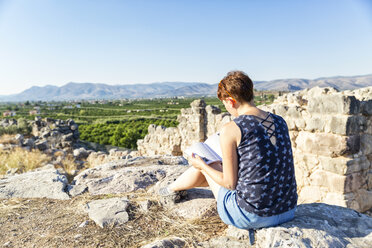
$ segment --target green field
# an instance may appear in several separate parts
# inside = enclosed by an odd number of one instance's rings
[[[7,111],[13,111],[17,114],[12,117],[2,117],[5,118],[26,119],[33,120],[36,115],[44,118],[63,119],[61,120],[72,119],[79,125],[80,137],[83,140],[103,144],[136,149],[136,141],[143,138],[147,133],[148,126],[151,124],[160,125],[167,127],[173,127],[178,126],[177,117],[180,113],[181,108],[189,108],[191,102],[198,98],[163,98],[161,99],[153,99],[98,101],[62,102],[33,102],[0,104],[0,113],[2,114]],[[269,103],[275,98],[273,94],[257,94],[260,96],[255,97],[256,104]],[[219,107],[222,111],[226,111],[222,103],[215,97],[203,98],[207,105],[214,105]],[[0,128],[0,133],[13,133],[20,129],[5,130]],[[29,111],[39,111],[35,114],[31,115]]]

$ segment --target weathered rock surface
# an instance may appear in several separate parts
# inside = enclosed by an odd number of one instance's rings
[[[186,219],[195,219],[207,217],[212,216],[217,214],[216,201],[213,195],[212,191],[207,188],[195,188],[187,191],[187,195],[186,199],[182,200],[179,203],[173,204],[169,202],[164,202],[160,197],[159,201],[167,211],[171,214],[175,216],[182,217]],[[155,192],[159,188],[159,184],[149,190],[150,193]],[[162,184],[163,185],[167,184],[165,179]]]
[[[186,247],[186,243],[183,239],[176,237],[172,237],[165,239],[156,241],[141,247],[142,248],[181,248]]]
[[[169,208],[171,214],[182,217],[186,219],[195,219],[213,216],[217,214],[217,210],[216,201],[213,195],[212,191],[207,188],[195,188],[197,189],[192,189],[188,191],[188,199],[179,203],[172,207],[170,205],[165,207]]]
[[[0,198],[10,198],[14,197],[25,198],[46,198],[67,200],[69,198],[68,194],[64,191],[68,183],[67,179],[64,175],[60,174],[58,170],[49,167],[48,169],[32,171],[26,173],[13,175],[8,176],[0,180]]]
[[[90,201],[86,205],[85,210],[93,221],[100,227],[113,226],[117,224],[124,224],[130,220],[130,211],[137,207],[145,211],[151,211],[151,206],[154,195],[158,188],[166,185],[173,181],[178,175],[189,167],[184,165],[185,161],[182,157],[162,156],[155,156],[151,157],[141,157],[109,163],[85,171],[76,177],[76,185],[71,189],[83,189],[92,194],[116,194],[122,192],[134,192],[141,189],[149,198],[133,204],[126,198],[121,197]],[[255,234],[256,241],[254,247],[363,247],[372,247],[372,218],[368,216],[347,208],[319,203],[299,205],[296,212],[296,219],[276,227],[259,229]],[[34,171],[18,175],[11,176],[0,180],[0,198],[23,197],[45,197],[57,199],[68,199],[67,195],[63,190],[67,183],[66,178],[50,167],[42,170]],[[187,219],[198,219],[216,214],[216,204],[211,191],[206,188],[197,188],[188,191],[188,198],[176,204],[163,205],[165,212],[171,216],[183,217]],[[244,230],[228,227],[223,235],[204,242],[194,243],[194,247],[249,247],[248,232]],[[185,240],[173,237],[151,242],[143,247],[188,247]],[[79,228],[86,226],[83,222]]]
[[[101,151],[97,152],[91,152],[87,158],[87,162],[89,163],[90,167],[94,167],[110,162],[125,159],[129,159],[134,157],[138,157],[136,153],[136,151],[132,151],[129,149],[120,150],[116,149],[111,149],[110,151],[109,149],[109,154],[106,153]],[[131,156],[134,155],[135,153],[135,156]]]
[[[295,219],[276,227],[260,229],[256,231],[254,247],[305,247],[330,247],[334,248],[353,247],[372,247],[372,218],[347,208],[319,203],[306,204],[299,205],[297,209]],[[239,229],[230,226],[226,231],[226,236],[216,238],[200,244],[200,247],[250,247],[249,242],[248,231]]]
[[[146,191],[157,198],[158,202],[161,204],[173,215],[190,219],[200,218],[216,214],[216,204],[212,192],[206,188],[200,188],[189,190],[187,198],[176,205],[170,202],[162,201],[163,199],[156,194],[160,187],[164,187],[172,182],[188,168],[187,162],[183,157],[171,156],[152,156],[148,157],[140,157],[124,160],[119,160],[101,165],[84,171],[74,178],[74,185],[69,185],[69,195],[74,196],[87,192],[94,195],[107,194],[115,194],[133,192],[141,190]]]
[[[70,194],[73,196],[86,191],[93,195],[106,194],[112,194],[132,192],[142,189],[144,190],[162,180],[168,176],[176,177],[182,173],[188,167],[184,166],[187,162],[184,158],[180,157],[164,156],[165,157],[156,156],[152,157],[141,157],[125,160],[119,160],[101,165],[84,171],[74,178],[75,184],[70,186]],[[80,190],[74,190],[77,186]]]
[[[88,212],[89,217],[98,225],[102,228],[109,225],[123,224],[129,221],[129,217],[128,210],[130,204],[127,198],[113,198],[109,199],[96,200],[88,203],[86,205],[85,211]]]

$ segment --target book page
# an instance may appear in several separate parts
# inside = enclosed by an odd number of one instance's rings
[[[215,133],[207,139],[204,143],[208,145],[219,157],[219,160],[222,161],[222,152],[220,144],[220,135],[219,133]]]
[[[185,150],[185,152],[188,156],[192,157],[192,153],[194,153],[201,157],[207,164],[209,164],[216,161],[221,161],[221,158],[207,145],[203,143],[199,142],[194,144],[193,145]]]

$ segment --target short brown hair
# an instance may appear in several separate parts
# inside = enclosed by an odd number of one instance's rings
[[[254,98],[253,89],[253,82],[244,72],[240,71],[231,71],[221,80],[218,86],[217,95],[221,101],[225,99],[230,96],[240,102],[249,102]]]

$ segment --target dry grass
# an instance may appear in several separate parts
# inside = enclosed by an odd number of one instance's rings
[[[207,217],[203,219],[187,220],[183,218],[171,215],[159,205],[154,205],[148,211],[144,212],[137,207],[135,209],[131,214],[133,217],[129,222],[119,228],[115,228],[111,229],[110,238],[115,242],[115,246],[119,244],[123,247],[141,247],[146,244],[150,243],[154,241],[172,237],[178,237],[184,239],[187,243],[186,247],[195,247],[195,242],[200,242],[217,236],[222,234],[226,228],[226,225],[222,222],[218,216]]]
[[[7,171],[13,169],[17,169],[13,172],[19,173],[23,173],[43,166],[56,160],[57,157],[60,157],[60,162],[55,166],[58,168],[62,168],[66,173],[69,179],[73,177],[79,169],[85,169],[83,168],[78,168],[79,166],[72,154],[66,154],[62,151],[58,151],[52,156],[44,153],[36,149],[30,151],[23,149],[19,147],[16,147],[10,150],[4,150],[0,149],[0,175],[4,175]],[[13,137],[10,135],[2,135],[1,138],[0,143],[5,143],[8,139],[10,143]]]
[[[165,209],[158,205],[155,205],[145,212],[140,211],[136,206],[130,213],[130,221],[122,225],[110,226],[103,228],[98,227],[93,221],[88,218],[88,214],[82,211],[82,207],[87,202],[101,198],[105,196],[92,196],[87,194],[65,201],[46,199],[0,199],[0,221],[3,232],[0,233],[0,239],[3,243],[10,241],[13,247],[123,247],[139,248],[144,245],[160,239],[169,238],[175,236],[184,239],[187,243],[186,247],[197,247],[197,243],[222,235],[227,226],[220,221],[218,216],[209,217],[192,221],[169,215]],[[81,223],[88,219],[89,221],[88,225],[83,228],[77,228]],[[131,193],[131,201],[137,200],[137,193]],[[75,238],[75,234],[80,234],[81,238]],[[11,235],[14,233],[18,235]]]
[[[10,151],[0,150],[0,174],[4,174],[10,169],[16,168],[18,173],[22,173],[31,170],[35,169],[44,165],[51,161],[50,157],[37,150],[28,151],[18,147]]]
[[[5,134],[1,136],[0,137],[0,143],[3,144],[15,144],[18,142],[15,139],[15,135]]]
[[[63,158],[61,162],[61,165],[64,170],[67,174],[71,175],[75,174],[75,173],[78,169],[78,165],[76,164],[75,159],[72,154],[69,154]]]
[[[65,152],[63,151],[56,151],[54,154],[55,157],[63,156],[61,157],[65,156]]]

